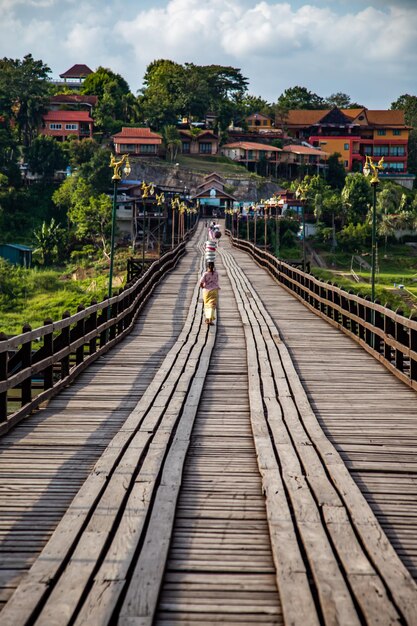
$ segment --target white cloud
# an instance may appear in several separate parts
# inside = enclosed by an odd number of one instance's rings
[[[365,104],[382,98],[389,102],[405,91],[417,93],[417,83],[414,68],[417,62],[417,6],[407,0],[390,0],[389,7],[384,0],[314,0],[282,2],[269,0],[183,0],[86,0],[82,6],[82,21],[79,12],[74,10],[74,0],[0,0],[1,11],[0,36],[2,55],[16,58],[28,53],[50,65],[56,76],[75,63],[84,63],[94,69],[100,65],[108,67],[124,76],[134,92],[139,88],[147,65],[156,58],[168,58],[181,63],[188,61],[200,64],[216,63],[240,67],[250,81],[250,91],[273,101],[287,87],[300,84],[324,96],[336,91],[344,91]]]

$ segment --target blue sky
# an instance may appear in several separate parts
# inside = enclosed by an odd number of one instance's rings
[[[146,66],[154,59],[165,58],[184,63],[232,65],[239,68],[249,80],[249,92],[274,102],[285,89],[299,84],[324,97],[339,91],[349,94],[353,100],[369,108],[385,109],[403,93],[417,95],[417,1],[413,0],[292,0],[285,2],[270,0],[86,0],[81,3],[76,0],[0,0],[0,57],[20,58],[29,53],[49,66],[54,78],[76,63],[86,64],[93,70],[100,66],[108,67],[125,78],[135,94],[141,86]]]

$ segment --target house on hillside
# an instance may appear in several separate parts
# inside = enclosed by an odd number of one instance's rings
[[[123,127],[121,131],[112,137],[116,154],[128,154],[134,156],[154,157],[159,156],[162,145],[162,137],[159,133],[152,132],[150,128],[140,128],[136,127],[132,128]]]
[[[182,154],[186,155],[201,156],[214,155],[218,153],[219,141],[218,136],[211,130],[203,130],[196,134],[189,130],[181,129],[179,131],[182,146],[181,148]]]
[[[294,178],[299,172],[300,168],[304,168],[308,167],[307,171],[313,173],[318,173],[327,167],[326,161],[329,155],[328,153],[320,149],[305,145],[291,144],[283,147],[280,157],[280,162],[286,169],[281,169],[282,173],[286,175],[287,178]]]
[[[223,145],[220,152],[225,156],[235,161],[242,163],[251,171],[257,171],[257,166],[261,160],[266,162],[275,168],[279,163],[279,156],[283,149],[267,144],[255,142],[239,141],[241,142],[234,142]]]
[[[237,198],[225,191],[225,179],[218,174],[214,172],[205,176],[203,182],[196,189],[195,193],[191,199],[199,204],[202,210],[201,212],[203,217],[219,217],[224,214],[224,209],[233,205]]]
[[[272,119],[268,116],[264,115],[260,113],[254,113],[246,118],[246,123],[248,127],[248,130],[256,132],[260,132],[269,131],[273,129],[274,123]]]
[[[341,109],[335,107],[327,110],[289,110],[285,124],[289,135],[301,141],[307,142],[314,147],[323,149],[329,154],[340,153],[342,162],[347,172],[362,171],[367,155],[378,161],[384,156],[385,168],[381,174],[381,178],[389,178],[411,188],[415,177],[407,172],[408,143],[410,127],[405,124],[404,111],[398,110],[369,110],[365,108]]]
[[[73,93],[69,94],[59,94],[51,97],[47,108],[52,111],[67,110],[82,110],[89,111],[91,115],[95,106],[96,108],[98,101],[98,97],[93,95],[84,95],[77,93]]]
[[[50,110],[42,116],[42,124],[39,130],[40,134],[47,136],[55,137],[58,141],[63,141],[67,140],[69,136],[76,136],[76,139],[93,138],[93,120],[88,111]]]

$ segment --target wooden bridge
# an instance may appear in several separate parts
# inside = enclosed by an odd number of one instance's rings
[[[38,335],[29,329],[18,339],[0,341],[0,430],[0,626],[121,625],[294,625],[417,624],[417,402],[417,323],[286,266],[248,244],[222,239],[216,258],[222,287],[216,326],[204,325],[198,283],[202,262],[203,227],[199,226],[193,238],[166,256],[166,261],[122,294],[54,324],[49,321]],[[33,358],[32,343],[38,338],[43,351]]]

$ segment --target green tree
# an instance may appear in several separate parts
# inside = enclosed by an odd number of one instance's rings
[[[404,94],[391,104],[391,110],[403,110],[405,114],[405,120],[406,124],[412,127],[412,128],[409,134],[408,151],[408,168],[409,172],[417,175],[417,96],[408,94]]]
[[[34,250],[35,253],[39,253],[42,259],[43,264],[47,266],[51,265],[55,261],[57,260],[59,253],[59,249],[63,240],[65,232],[56,221],[52,218],[49,224],[43,222],[42,226],[35,230],[33,234],[36,246]]]
[[[168,125],[163,127],[162,131],[163,139],[170,161],[176,159],[178,152],[182,146],[179,131],[175,125]]]
[[[179,116],[183,113],[181,102],[181,84],[183,81],[184,70],[181,65],[169,60],[161,59],[154,61],[148,65],[143,80],[144,86],[139,97],[139,101],[143,117],[148,124],[152,127],[158,129],[168,125],[175,125],[178,121]]]
[[[95,121],[98,128],[103,131],[106,135],[110,135],[120,129],[122,124],[138,122],[138,105],[137,100],[131,92],[128,84],[123,77],[107,68],[99,67],[96,71],[86,77],[81,90],[84,95],[98,95],[98,104],[95,110]]]
[[[338,92],[331,95],[325,99],[326,106],[330,108],[337,107],[340,109],[359,108],[363,108],[363,106],[357,103],[351,101],[350,95],[342,92]]]
[[[328,166],[326,179],[328,183],[332,188],[341,190],[344,186],[346,177],[346,172],[343,163],[340,162],[341,154],[339,153],[334,153],[329,156],[327,162],[327,166]]]
[[[341,192],[344,209],[345,210],[348,222],[355,224],[365,220],[369,208],[372,202],[372,190],[370,185],[366,178],[360,173],[350,175],[346,178],[345,185]]]
[[[110,197],[104,193],[94,197],[91,189],[84,188],[76,190],[73,198],[74,202],[69,211],[69,218],[74,227],[76,236],[83,242],[91,242],[101,248],[104,255],[109,259],[108,247],[110,238],[112,217],[112,203]]]
[[[0,60],[0,113],[6,115],[8,119],[13,119],[17,127],[19,143],[23,143],[25,147],[29,146],[38,133],[38,129],[51,91],[48,76],[51,70],[42,61],[33,59],[32,54],[27,54],[23,60],[4,58]]]
[[[302,109],[322,109],[326,108],[325,100],[316,94],[308,90],[306,87],[296,86],[286,89],[279,97],[277,101],[277,106],[283,110]]]
[[[51,137],[43,136],[37,136],[32,142],[30,146],[26,151],[26,157],[29,167],[32,172],[40,175],[44,178],[52,178],[56,170],[62,169],[66,164],[66,156],[61,144]]]
[[[67,147],[69,158],[69,162],[72,168],[77,168],[91,160],[100,148],[99,144],[95,140],[88,138],[81,140],[73,140],[67,142],[68,146]]]

